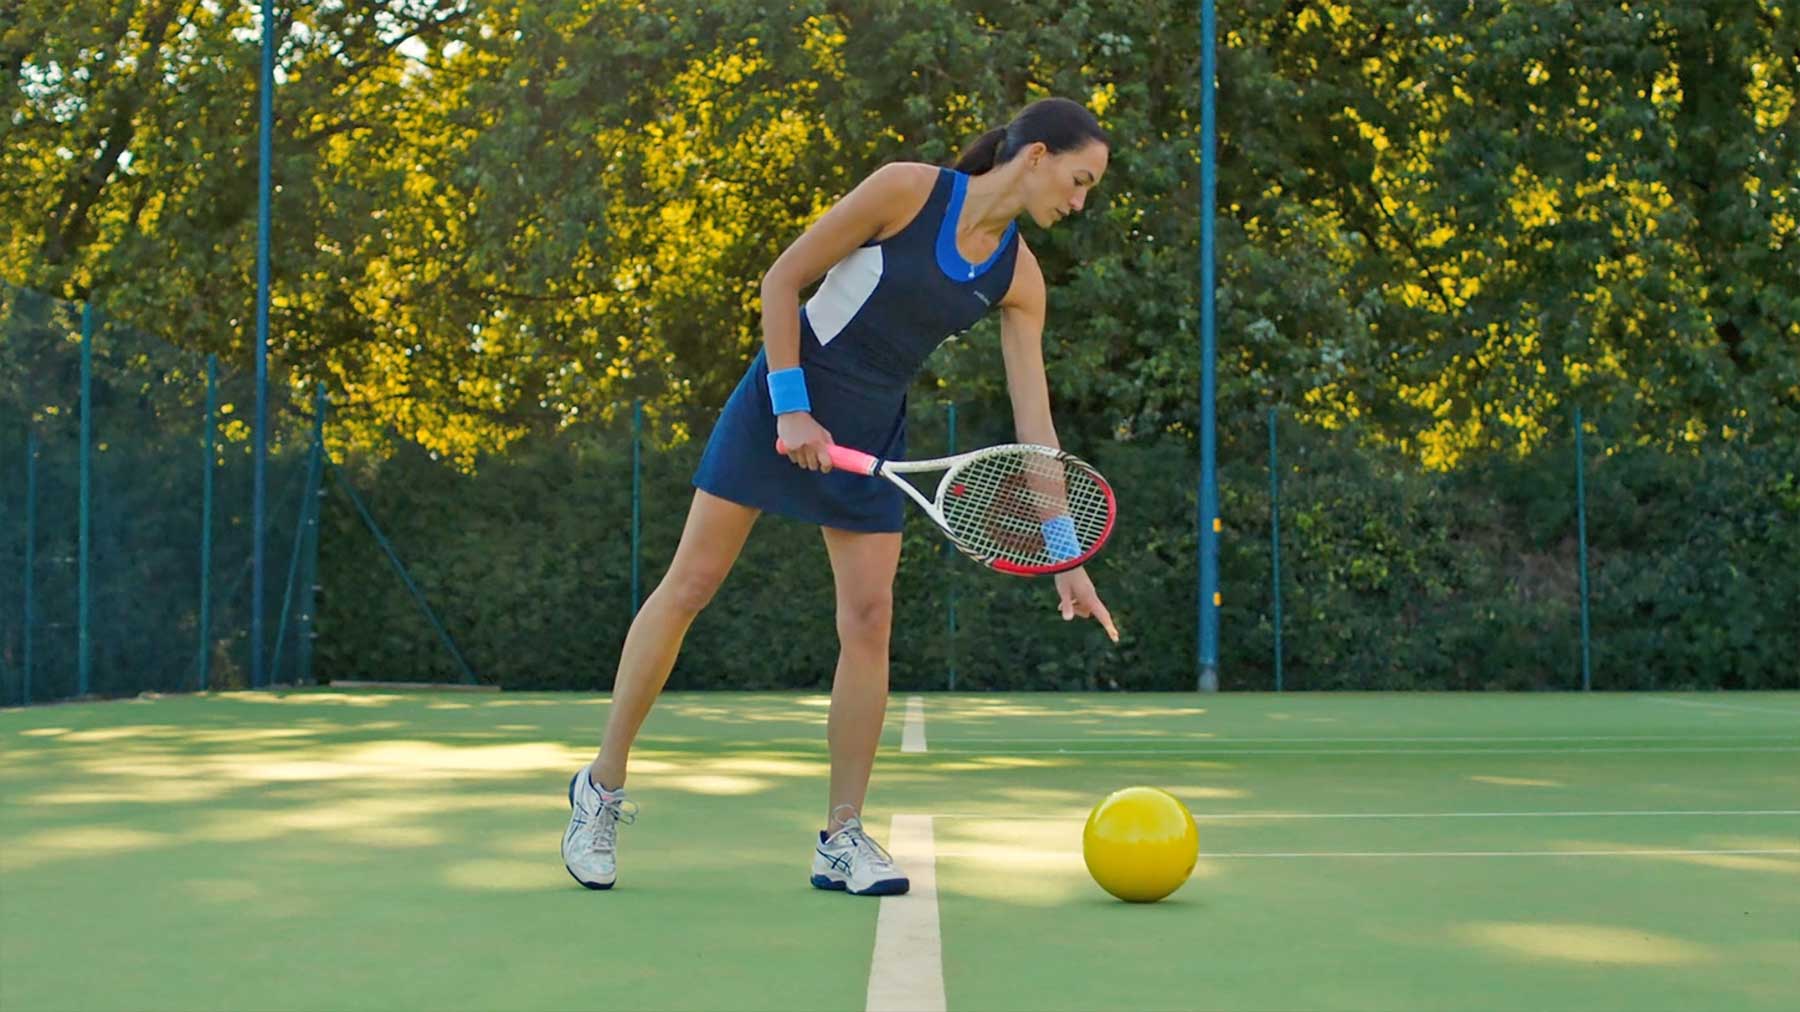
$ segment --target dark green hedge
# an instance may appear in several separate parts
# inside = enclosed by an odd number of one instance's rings
[[[1500,456],[1449,474],[1424,472],[1400,456],[1360,445],[1355,435],[1283,424],[1281,470],[1284,686],[1299,689],[1560,689],[1580,686],[1579,591],[1573,452],[1565,439],[1522,459]],[[412,450],[379,464],[345,467],[480,678],[518,689],[607,688],[630,615],[630,434],[618,424],[523,444],[468,476]],[[1676,453],[1645,447],[1610,447],[1595,433],[1587,449],[1595,688],[1800,688],[1800,465],[1793,450],[1706,444]],[[953,663],[959,689],[1183,689],[1196,680],[1195,448],[1185,436],[1083,447],[1118,486],[1123,510],[1116,540],[1090,570],[1125,636],[1115,649],[1091,623],[1060,622],[1051,582],[993,576],[943,548],[931,527],[913,517],[898,578],[893,680],[897,689],[945,687]],[[835,660],[830,569],[817,530],[779,518],[763,518],[721,595],[693,626],[670,686],[686,688],[823,688]],[[322,543],[321,678],[454,679],[459,674],[342,495],[332,490]],[[1274,687],[1267,442],[1222,445],[1222,683],[1233,690]],[[642,594],[653,587],[680,536],[696,445],[644,451]],[[914,428],[917,453],[942,447],[942,421],[932,414]],[[962,446],[1006,438],[965,420]],[[946,632],[953,593],[958,634]]]

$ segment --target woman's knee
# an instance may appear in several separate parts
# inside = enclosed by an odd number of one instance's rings
[[[890,636],[893,611],[893,595],[890,587],[860,589],[853,595],[839,597],[837,609],[837,625],[840,639],[846,642],[885,644]]]
[[[672,569],[658,586],[657,594],[670,606],[682,612],[696,615],[707,607],[721,587],[730,567],[694,565]]]
[[[726,501],[697,490],[674,559],[654,594],[662,603],[691,615],[697,614],[709,604],[728,575],[758,514],[756,510]]]

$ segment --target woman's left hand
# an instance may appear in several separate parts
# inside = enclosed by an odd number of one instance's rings
[[[1092,618],[1098,621],[1113,642],[1119,642],[1119,635],[1104,604],[1100,599],[1090,579],[1083,568],[1077,568],[1057,574],[1054,579],[1060,596],[1060,609],[1063,619],[1067,621],[1077,617]]]

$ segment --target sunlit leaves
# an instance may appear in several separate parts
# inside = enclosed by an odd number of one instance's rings
[[[1198,384],[1198,29],[1196,4],[1171,0],[1084,0],[1052,6],[919,0],[860,5],[591,0],[387,0],[369,5],[313,0],[285,7],[276,109],[273,352],[275,376],[298,410],[327,382],[340,444],[380,451],[400,437],[467,464],[518,439],[648,400],[657,427],[719,404],[760,342],[758,279],[781,250],[873,167],[893,158],[942,162],[1029,100],[1054,93],[1086,99],[1114,136],[1113,164],[1083,217],[1051,231],[1024,229],[1051,285],[1045,343],[1059,425],[1067,432],[1133,437],[1194,427]],[[1349,423],[1435,467],[1531,449],[1577,405],[1648,442],[1671,446],[1702,432],[1751,442],[1800,425],[1796,18],[1791,4],[1502,3],[1237,1],[1220,6],[1219,404],[1226,435],[1255,433],[1268,403],[1326,425]],[[0,93],[0,246],[10,281],[82,299],[188,347],[247,364],[254,327],[257,5],[23,0],[0,22],[0,66],[18,86]],[[997,415],[1007,410],[992,323],[952,342],[929,362],[922,389]]]

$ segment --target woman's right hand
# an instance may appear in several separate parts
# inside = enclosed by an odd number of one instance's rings
[[[829,472],[832,468],[828,449],[833,443],[831,435],[809,413],[796,411],[782,414],[777,417],[777,429],[781,442],[785,445],[788,458],[798,466],[814,471]]]

